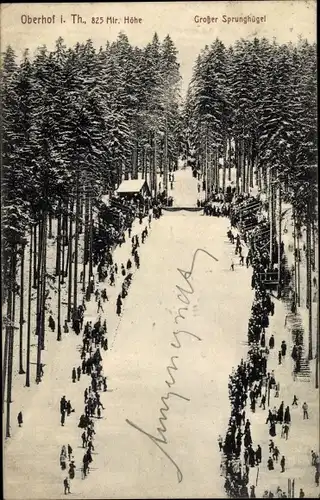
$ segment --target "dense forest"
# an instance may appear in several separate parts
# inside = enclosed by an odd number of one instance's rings
[[[52,236],[52,221],[57,223],[55,275],[59,294],[61,285],[69,279],[68,320],[77,301],[77,282],[79,271],[79,235],[84,234],[84,291],[90,275],[90,250],[92,243],[92,210],[104,193],[113,192],[123,178],[137,178],[139,172],[148,180],[154,196],[157,192],[156,171],[165,172],[183,158],[205,173],[207,186],[224,192],[233,168],[236,172],[236,192],[247,192],[256,185],[276,200],[292,202],[297,225],[306,225],[309,240],[315,230],[317,189],[316,94],[316,46],[304,40],[281,45],[266,39],[240,40],[228,48],[218,39],[203,49],[196,62],[185,100],[181,100],[178,52],[169,34],[161,43],[157,35],[143,49],[131,45],[123,32],[114,42],[96,50],[91,40],[68,49],[60,37],[51,52],[43,45],[33,55],[26,49],[20,61],[10,46],[2,56],[2,302],[5,306],[5,345],[3,374],[8,386],[7,402],[11,400],[12,360],[17,289],[29,288],[28,319],[24,322],[23,311],[19,318],[20,373],[25,374],[22,348],[25,332],[30,346],[31,324],[31,288],[36,290],[36,328],[39,370],[45,327],[45,306],[50,277],[47,271],[47,242]],[[61,340],[60,298],[58,298],[58,333],[57,340]],[[29,268],[29,283],[23,283],[25,265]],[[26,385],[30,385],[28,358]],[[19,311],[24,310],[22,294]],[[275,225],[275,207],[271,215]],[[19,268],[20,284],[16,280]],[[218,173],[222,169],[222,181]]]

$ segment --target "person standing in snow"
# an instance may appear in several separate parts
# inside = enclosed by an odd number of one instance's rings
[[[275,344],[274,335],[271,335],[270,339],[269,340],[269,348],[272,349],[273,349]]]
[[[51,314],[50,315],[48,320],[49,328],[54,332],[55,330],[55,322]]]
[[[75,367],[73,367],[72,372],[72,382],[75,383],[77,378],[76,370]]]
[[[23,415],[21,411],[18,414],[17,419],[19,427],[21,427],[23,423]]]
[[[101,299],[99,298],[98,302],[97,313],[101,312],[100,311],[100,309],[103,313],[104,311],[104,310],[102,306]]]
[[[64,494],[70,493],[70,485],[68,477],[66,477],[63,482],[64,488]]]
[[[68,453],[68,458],[70,462],[70,460],[72,455],[72,451],[73,451],[71,446],[70,445],[69,443],[67,447]]]
[[[307,419],[309,418],[308,415],[308,406],[306,402],[304,402],[302,406],[303,412],[303,419]]]

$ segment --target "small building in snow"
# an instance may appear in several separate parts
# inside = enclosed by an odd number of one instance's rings
[[[151,193],[148,185],[145,179],[132,179],[130,180],[124,180],[120,185],[116,191],[117,195],[122,198],[133,199],[139,199],[144,200],[151,197]]]

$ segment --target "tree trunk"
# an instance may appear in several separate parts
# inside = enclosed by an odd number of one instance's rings
[[[70,202],[70,208],[69,223],[68,254],[67,258],[68,262],[67,270],[68,276],[68,302],[67,321],[70,322],[72,310],[72,249],[73,245],[72,232],[72,223],[73,207],[73,203],[71,199]]]
[[[11,436],[11,414],[12,392],[12,385],[13,363],[14,334],[15,312],[15,297],[16,293],[15,290],[16,268],[17,249],[14,246],[12,254],[12,267],[11,271],[12,287],[12,305],[10,317],[10,321],[8,349],[8,372],[7,391],[6,408],[7,406],[6,419],[6,436],[7,438]]]
[[[48,238],[51,239],[52,239],[53,236],[52,231],[52,213],[49,213],[48,219],[49,221],[49,231]]]
[[[37,227],[38,225],[40,231],[40,224],[38,224],[36,223],[34,227],[33,238],[34,236],[34,240],[33,247],[34,245],[33,265],[33,288],[36,289],[37,289],[38,282],[37,267],[38,269],[37,254]]]
[[[80,208],[80,204],[79,181],[80,183],[79,174],[80,176],[79,169],[79,164],[77,168],[76,181],[76,210],[75,227],[74,262],[74,270],[73,293],[73,310],[76,311],[78,304],[77,294],[78,288],[78,257],[79,235],[79,228]]]
[[[239,194],[240,190],[239,188],[240,168],[240,162],[239,145],[239,141],[236,137],[235,142],[235,158],[236,176],[236,194]]]
[[[45,213],[44,223],[43,240],[44,238],[43,245],[43,250],[42,273],[42,292],[41,315],[41,350],[45,350],[45,322],[46,300],[46,286],[47,264],[47,238],[48,234],[47,227],[47,216]]]
[[[25,374],[23,367],[23,336],[24,314],[24,268],[25,250],[25,246],[23,243],[21,250],[21,264],[20,287],[20,307],[19,330],[19,374]]]
[[[59,202],[59,204],[57,214],[57,227],[56,248],[56,254],[55,273],[55,277],[56,275],[57,277],[60,272],[60,268],[61,248],[61,202]]]
[[[56,271],[58,278],[58,293],[57,314],[57,341],[61,341],[62,332],[61,325],[61,275],[65,271],[61,267],[61,249],[63,249],[63,245],[61,245],[61,230],[60,232],[58,231],[57,239],[59,239],[59,245],[57,245],[57,248],[59,248],[57,265],[56,270]],[[58,222],[62,221],[61,220],[61,212],[58,216]],[[60,225],[61,227],[61,222]],[[59,223],[58,226],[59,228]]]
[[[38,337],[37,350],[36,373],[36,383],[41,382],[41,352],[44,346],[44,320],[45,310],[44,312],[45,304],[45,274],[46,242],[46,227],[47,223],[46,214],[44,213],[42,218],[41,229],[39,233],[39,255],[40,269],[39,273],[38,296],[37,319],[37,327]]]
[[[231,137],[230,135],[228,138],[228,180],[230,183],[231,179],[231,170],[232,154]]]
[[[154,142],[153,161],[153,180],[154,196],[156,199],[157,193],[157,164],[158,160],[157,145],[157,141],[156,130],[154,133]]]
[[[31,331],[31,316],[32,294],[32,265],[33,243],[33,228],[31,224],[30,231],[30,246],[29,265],[28,288],[28,307],[27,330],[27,339],[26,362],[26,386],[30,388],[30,365]]]
[[[222,186],[222,192],[225,193],[226,185],[226,172],[227,154],[227,140],[226,136],[224,136],[223,141],[223,167]]]
[[[308,319],[308,359],[311,360],[313,359],[313,349],[312,326],[312,272],[311,243],[311,209],[310,202],[308,202],[308,210],[306,228],[306,258],[307,284],[307,297]]]
[[[12,310],[12,296],[13,282],[12,278],[13,260],[13,250],[11,253],[10,262],[9,281],[7,301],[6,327],[4,350],[3,366],[2,385],[2,397],[3,411],[4,413],[5,393],[5,388],[6,380],[8,365],[8,354],[10,342],[11,332]]]
[[[92,194],[90,194],[89,203],[89,225],[90,223],[89,230],[89,268],[88,285],[93,274],[93,221],[92,200]]]
[[[281,288],[281,253],[282,231],[282,197],[281,184],[279,184],[278,191],[278,248],[277,246],[278,252],[278,294],[280,298]]]
[[[89,223],[88,225],[89,219],[89,199],[88,194],[86,188],[86,186],[84,186],[84,198],[85,196],[84,205],[84,240],[83,263],[83,269],[82,274],[83,272],[82,283],[82,291],[85,292],[86,288],[86,266],[88,263],[88,258],[89,228]]]

